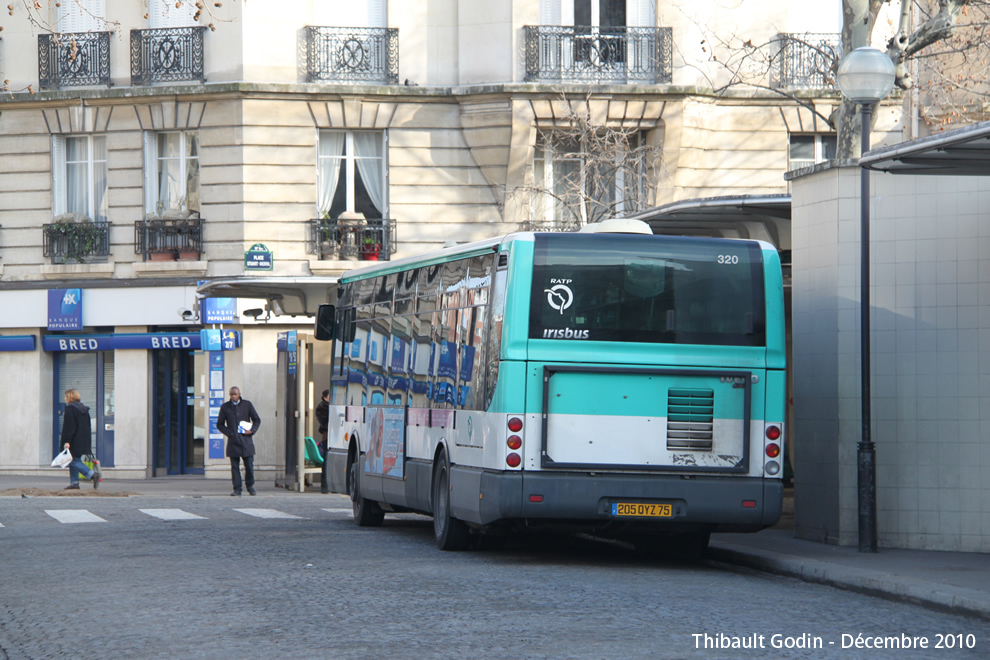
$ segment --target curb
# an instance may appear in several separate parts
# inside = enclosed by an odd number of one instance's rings
[[[990,599],[984,592],[956,587],[948,588],[928,582],[891,574],[883,574],[811,559],[798,558],[783,554],[720,543],[709,548],[706,559],[710,561],[744,567],[774,574],[797,578],[806,582],[821,584],[885,599],[915,604],[955,614],[974,617],[990,621]]]

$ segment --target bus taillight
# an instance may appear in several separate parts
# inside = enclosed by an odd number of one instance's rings
[[[523,422],[520,418],[516,417],[511,417],[508,421],[508,427],[511,432],[517,433],[522,430],[523,426]]]
[[[771,458],[776,458],[780,453],[780,447],[775,443],[769,443],[766,447],[766,455]]]
[[[514,468],[518,467],[521,463],[521,458],[518,453],[512,452],[507,455],[506,460],[506,464],[510,467]]]
[[[771,425],[766,427],[766,435],[767,439],[774,441],[780,438],[781,434],[780,427],[775,425]]]
[[[517,435],[511,435],[507,440],[507,445],[510,449],[517,450],[521,447],[522,443],[521,438]]]

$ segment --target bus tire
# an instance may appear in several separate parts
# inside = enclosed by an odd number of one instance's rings
[[[466,549],[469,542],[469,532],[466,524],[450,515],[449,463],[444,451],[438,458],[433,480],[433,524],[436,544],[439,549],[447,551],[457,551]]]
[[[355,453],[347,473],[348,492],[352,501],[353,520],[361,527],[380,526],[384,519],[384,512],[377,503],[360,496],[360,453]]]

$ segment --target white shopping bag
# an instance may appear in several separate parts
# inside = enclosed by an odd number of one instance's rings
[[[73,458],[68,448],[66,448],[54,458],[51,464],[52,467],[66,468],[72,462]]]

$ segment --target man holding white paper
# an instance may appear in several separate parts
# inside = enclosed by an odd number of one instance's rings
[[[217,421],[217,429],[227,437],[226,456],[230,458],[233,489],[232,496],[242,496],[242,483],[239,460],[244,460],[244,483],[250,495],[256,495],[253,463],[255,454],[253,436],[260,427],[261,419],[250,401],[241,398],[239,387],[229,389],[230,399],[221,406]]]

